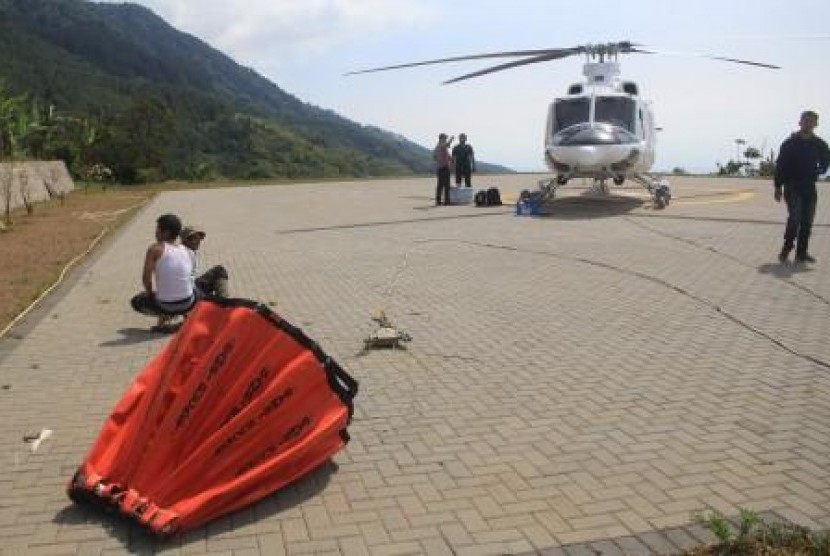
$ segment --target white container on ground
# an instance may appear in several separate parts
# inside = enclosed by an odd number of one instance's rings
[[[472,203],[474,195],[474,191],[472,187],[454,187],[450,187],[450,205],[466,205]]]

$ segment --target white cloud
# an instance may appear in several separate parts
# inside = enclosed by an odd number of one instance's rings
[[[200,37],[236,58],[251,61],[265,60],[287,54],[298,55],[316,54],[356,38],[391,34],[398,30],[429,23],[435,16],[435,12],[420,0],[169,0],[137,0],[142,4],[152,9],[176,27]]]

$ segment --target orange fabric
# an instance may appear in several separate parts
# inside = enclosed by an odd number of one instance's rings
[[[114,507],[159,534],[166,535],[197,526],[260,499],[317,468],[345,445],[357,383],[302,333],[263,306],[246,300],[200,300],[177,335],[146,367],[117,404],[68,488],[72,500]]]

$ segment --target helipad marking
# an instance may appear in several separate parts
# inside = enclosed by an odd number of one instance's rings
[[[725,195],[728,191],[713,194],[708,197],[717,197],[706,199],[706,195],[698,197],[702,200],[690,199],[687,200],[682,198],[676,200],[672,199],[672,204],[691,205],[699,205],[722,204],[746,201],[753,199],[756,195],[756,191],[746,190],[738,190],[731,194]]]

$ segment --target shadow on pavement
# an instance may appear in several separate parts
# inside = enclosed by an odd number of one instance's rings
[[[307,476],[254,504],[231,514],[217,518],[204,526],[167,539],[159,539],[132,521],[116,513],[108,513],[97,508],[81,506],[75,504],[66,506],[55,515],[52,522],[64,526],[83,526],[98,525],[102,527],[102,533],[119,541],[128,553],[137,554],[152,554],[164,550],[182,549],[191,545],[199,551],[198,544],[214,536],[226,534],[234,530],[275,516],[282,512],[302,504],[323,492],[328,484],[332,475],[339,471],[336,463],[329,461]]]
[[[758,272],[762,274],[770,274],[780,278],[789,278],[795,274],[798,274],[812,271],[813,269],[803,264],[783,263],[767,263],[763,264],[758,267]]]
[[[122,337],[118,339],[106,341],[98,345],[101,347],[113,347],[137,344],[143,342],[157,340],[169,335],[169,333],[154,331],[149,329],[137,328],[122,328],[117,331]]]
[[[651,202],[643,199],[624,196],[608,195],[610,196],[596,197],[584,196],[559,198],[547,203],[546,208],[548,213],[540,215],[539,218],[560,219],[587,219],[620,216],[642,207]]]

